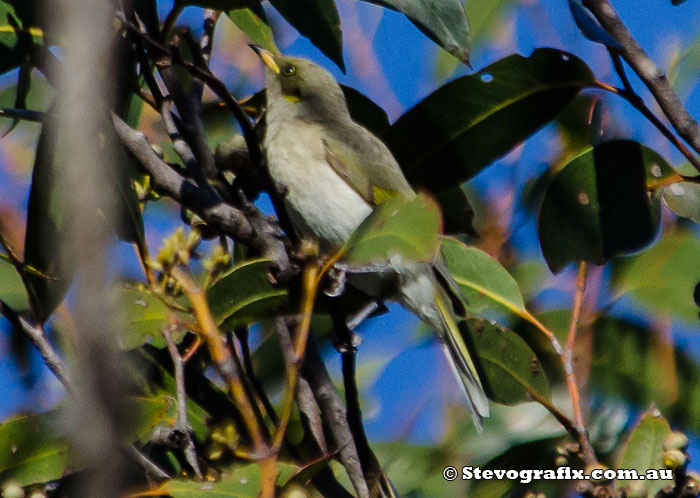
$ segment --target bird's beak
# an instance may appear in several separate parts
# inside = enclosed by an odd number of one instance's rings
[[[275,60],[275,57],[273,53],[257,45],[249,44],[250,48],[259,56],[266,66],[276,74],[280,74],[280,69]]]

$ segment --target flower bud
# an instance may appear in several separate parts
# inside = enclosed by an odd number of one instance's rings
[[[663,441],[663,447],[664,451],[674,450],[678,450],[684,452],[688,448],[689,440],[687,436],[683,433],[679,432],[671,432]]]
[[[666,468],[671,469],[676,469],[680,468],[686,464],[687,460],[686,455],[682,452],[678,450],[673,449],[665,452],[663,456],[663,463]]]

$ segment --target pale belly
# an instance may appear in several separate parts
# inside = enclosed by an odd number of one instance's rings
[[[273,179],[286,188],[287,192],[284,200],[292,222],[301,236],[311,236],[317,239],[325,246],[337,247],[342,245],[352,233],[371,212],[372,208],[362,197],[339,176],[326,161],[325,150],[318,130],[313,124],[294,127],[294,134],[287,131],[292,128],[268,129],[267,146],[268,168]]]

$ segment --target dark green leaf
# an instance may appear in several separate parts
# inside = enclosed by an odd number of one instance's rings
[[[365,127],[377,136],[382,136],[389,129],[390,125],[388,117],[385,111],[377,104],[369,98],[357,90],[349,86],[341,85],[352,119]]]
[[[28,61],[24,61],[20,66],[16,87],[16,93],[14,105],[14,109],[21,110],[27,110],[27,99],[31,86],[31,73],[34,67]],[[19,123],[20,119],[15,118],[12,123],[9,129],[3,133],[3,137],[9,134]]]
[[[445,238],[442,243],[442,253],[448,268],[455,279],[467,300],[469,313],[478,313],[486,309],[506,309],[518,315],[525,313],[525,305],[516,281],[499,263],[486,253],[477,248],[468,246],[455,239]]]
[[[464,63],[469,64],[469,58],[471,41],[469,24],[461,0],[366,0],[392,9],[403,13],[426,35]]]
[[[437,191],[454,186],[473,176],[496,159],[502,156],[530,135],[556,117],[582,89],[593,84],[596,80],[589,68],[578,58],[568,53],[552,49],[537,49],[529,58],[513,55],[492,64],[476,74],[459,78],[440,88],[403,115],[390,129],[384,137],[410,182]]]
[[[569,263],[583,260],[596,264],[603,264],[617,254],[639,250],[652,241],[659,227],[660,207],[658,197],[650,197],[648,188],[675,174],[666,161],[653,150],[631,141],[618,140],[601,144],[581,154],[559,172],[547,189],[540,211],[538,232],[543,253],[551,270],[556,273]]]
[[[345,68],[342,50],[342,35],[339,15],[333,0],[270,0],[270,2],[280,14],[304,36],[308,39],[345,72]]]
[[[25,263],[49,278],[45,278],[32,274],[27,275],[29,290],[36,305],[37,318],[43,323],[61,302],[71,283],[77,262],[65,237],[69,229],[67,197],[60,178],[61,171],[55,160],[59,145],[56,140],[55,125],[49,121],[44,124],[37,148],[28,205],[27,226],[25,241]]]
[[[14,266],[10,262],[2,258],[6,255],[0,252],[0,299],[16,311],[25,311],[28,307],[28,301],[27,294],[22,281]]]
[[[474,211],[470,203],[466,192],[460,187],[454,187],[439,192],[437,196],[444,218],[445,225],[444,232],[451,235],[460,234],[468,234],[474,236],[478,235],[473,225],[474,215]]]
[[[398,195],[392,197],[378,206],[368,218],[358,227],[344,247],[344,261],[357,265],[387,262],[394,257],[399,256],[403,262],[413,262],[430,261],[435,255],[440,245],[441,217],[439,207],[433,199],[420,192],[415,198],[411,199]]]
[[[162,492],[176,498],[257,498],[261,485],[261,468],[259,464],[252,463],[235,467],[233,471],[224,475],[222,479],[214,483],[208,482],[203,483],[191,480],[176,480],[168,481],[159,488]],[[296,472],[297,467],[287,464],[279,463],[277,483],[280,484],[286,481],[290,476]]]
[[[696,324],[698,319],[698,309],[693,300],[693,290],[700,277],[700,242],[695,235],[687,231],[675,231],[667,234],[652,248],[637,256],[621,259],[614,269],[613,284],[617,292],[621,294],[627,293],[651,312],[677,317],[689,323]]]
[[[533,479],[532,469],[539,469],[552,474],[546,479],[534,480],[522,484],[519,479],[514,480],[506,479],[474,479],[467,495],[471,498],[509,498],[526,495],[529,490],[535,494],[539,491],[548,496],[566,496],[565,488],[570,486],[570,481],[562,480],[556,480],[556,470],[550,460],[542,456],[550,454],[553,448],[567,441],[562,438],[548,438],[514,446],[481,467],[482,471],[486,469],[494,470],[499,469],[526,471],[523,477]],[[572,468],[578,467],[572,461]]]
[[[493,401],[505,404],[514,404],[529,401],[537,397],[547,399],[551,396],[548,381],[535,354],[517,334],[498,325],[484,320],[470,319],[460,324],[461,331],[472,354],[487,396]]]
[[[700,224],[700,184],[688,182],[678,182],[670,185],[662,189],[662,196],[666,204],[673,212],[679,216],[690,219],[696,223]]]
[[[664,468],[663,459],[663,440],[671,431],[669,424],[656,410],[652,409],[644,414],[632,430],[628,439],[623,448],[617,469],[636,469],[641,476],[649,469],[659,470]],[[655,496],[657,492],[666,486],[673,486],[673,480],[640,480],[639,483],[647,488],[650,496]],[[616,487],[620,488],[628,485],[633,481],[620,479],[616,483]]]
[[[288,292],[285,288],[272,286],[268,277],[268,269],[272,262],[264,259],[246,261],[235,266],[231,271],[216,282],[207,292],[207,296],[213,315],[223,330],[227,331],[244,324],[250,324],[272,316],[288,308],[289,304]]]
[[[227,11],[226,13],[233,23],[256,44],[274,53],[278,53],[279,51],[275,43],[273,34],[268,24],[264,11],[260,5],[249,8],[235,8]]]
[[[29,58],[31,47],[29,42],[33,39],[38,42],[42,39],[43,33],[38,29],[25,25],[20,27],[17,19],[20,15],[25,16],[29,7],[18,3],[19,11],[6,2],[0,2],[0,74],[4,73],[19,66]],[[20,34],[23,36],[18,36],[18,29],[23,30]],[[26,43],[21,40],[24,35]],[[22,4],[27,3],[26,0]]]

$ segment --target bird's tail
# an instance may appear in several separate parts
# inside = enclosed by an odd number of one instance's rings
[[[482,419],[489,416],[489,408],[488,401],[469,352],[459,330],[456,318],[448,297],[444,291],[438,287],[435,293],[435,300],[441,323],[432,325],[436,327],[442,325],[438,331],[445,354],[464,392],[476,426],[481,432],[482,428]]]

